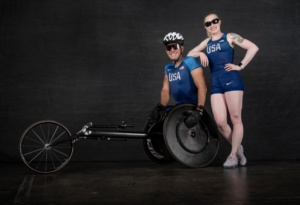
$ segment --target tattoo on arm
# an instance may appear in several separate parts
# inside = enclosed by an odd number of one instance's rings
[[[241,43],[245,40],[239,35],[234,33],[230,33],[232,41],[233,40],[237,40],[237,42]]]

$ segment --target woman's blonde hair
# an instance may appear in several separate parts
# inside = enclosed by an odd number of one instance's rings
[[[214,15],[218,18],[219,18],[218,15],[217,15],[213,13],[211,14],[210,14],[206,16],[205,15],[204,22],[205,24],[205,20],[208,16],[213,15]],[[208,38],[211,38],[212,36],[210,32],[208,30],[207,33]]]

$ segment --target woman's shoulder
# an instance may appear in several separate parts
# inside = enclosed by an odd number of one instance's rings
[[[228,33],[227,32],[226,39],[230,45],[234,50],[235,46],[234,40],[238,38],[239,37],[241,37],[237,34],[232,32]]]
[[[207,38],[200,43],[206,46],[207,44],[211,39],[211,38]]]
[[[202,41],[207,43],[210,39],[211,41],[211,38],[210,38],[206,38],[206,39]]]
[[[229,39],[235,39],[239,37],[240,37],[240,35],[233,32],[229,32],[231,33],[225,33],[228,40]]]

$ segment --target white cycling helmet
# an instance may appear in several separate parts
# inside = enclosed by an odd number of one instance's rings
[[[184,40],[183,36],[179,33],[173,32],[168,33],[164,38],[163,41],[164,45],[166,45],[170,43],[178,43],[182,45],[184,44]]]

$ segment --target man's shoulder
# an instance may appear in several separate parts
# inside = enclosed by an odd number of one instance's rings
[[[168,63],[165,67],[166,69],[173,66],[173,63]]]
[[[187,56],[189,57],[185,57],[183,60],[184,63],[186,64],[190,71],[194,70],[196,68],[201,67],[201,65],[197,60],[197,59],[191,56]]]
[[[187,56],[182,59],[185,61],[197,59],[192,56]]]
[[[185,62],[195,61],[197,59],[192,56],[186,56],[188,57],[184,57],[183,60]]]

